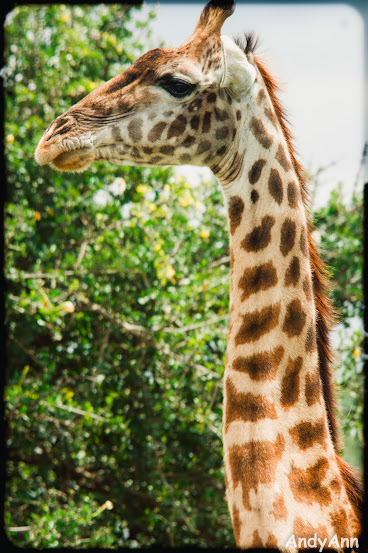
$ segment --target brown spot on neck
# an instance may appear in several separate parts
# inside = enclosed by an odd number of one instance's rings
[[[251,489],[257,490],[258,485],[272,485],[275,479],[275,473],[285,447],[285,441],[282,435],[278,434],[275,442],[263,441],[254,441],[238,446],[232,447],[229,452],[229,462],[234,488],[240,483],[243,491],[242,496],[244,508],[251,511],[249,495]]]
[[[262,88],[258,91],[257,96],[257,100],[256,100],[258,105],[261,105],[264,100],[265,100],[266,96],[265,90]]]
[[[290,262],[285,274],[285,285],[286,287],[293,286],[295,287],[299,281],[300,275],[300,262],[298,257],[294,256]]]
[[[271,380],[275,378],[280,364],[284,354],[284,346],[278,346],[272,350],[256,354],[246,357],[238,356],[233,362],[232,368],[237,371],[248,373],[251,379],[256,381]]]
[[[264,546],[263,542],[259,534],[258,530],[254,530],[253,532],[252,539],[251,547],[253,548],[262,549]]]
[[[249,252],[257,252],[267,247],[271,240],[271,230],[275,222],[275,218],[269,215],[263,217],[260,225],[255,227],[244,239],[241,243],[242,248]]]
[[[277,273],[272,261],[259,265],[253,268],[247,268],[240,279],[238,285],[242,292],[241,301],[243,301],[253,294],[257,293],[260,291],[268,289],[275,286],[278,282]]]
[[[294,444],[298,446],[302,450],[308,449],[318,443],[323,445],[325,441],[327,434],[326,424],[324,418],[319,421],[314,423],[310,422],[302,422],[298,424],[289,430],[289,432],[293,440]]]
[[[251,201],[254,205],[259,199],[259,192],[258,194],[257,190],[252,190],[250,195]]]
[[[243,212],[245,207],[242,198],[238,196],[232,196],[229,201],[228,210],[229,217],[230,229],[231,234],[233,234],[241,222]]]
[[[274,112],[271,108],[267,107],[264,110],[264,112],[266,116],[272,124],[277,131],[278,125],[278,121],[276,116]]]
[[[296,233],[296,224],[292,219],[287,218],[283,223],[281,228],[280,247],[280,251],[285,258],[290,251],[291,251],[294,246]]]
[[[290,163],[289,162],[285,151],[282,145],[280,144],[277,151],[276,155],[276,159],[284,170],[288,171],[292,168]]]
[[[305,345],[306,352],[310,353],[314,351],[317,348],[316,339],[315,324],[311,323],[306,334]]]
[[[282,330],[287,333],[289,337],[299,336],[304,328],[306,321],[306,315],[303,309],[302,310],[302,305],[299,299],[294,299],[287,305],[286,313]]]
[[[344,508],[340,507],[334,511],[331,515],[331,522],[336,534],[339,539],[343,538],[352,537],[352,530],[349,523],[346,511]]]
[[[235,345],[255,342],[256,341],[276,327],[278,323],[281,306],[280,301],[276,304],[268,306],[258,311],[254,311],[242,316],[243,318],[243,322],[235,338]]]
[[[273,142],[273,136],[269,135],[261,119],[257,119],[257,118],[253,116],[250,122],[250,129],[253,135],[257,140],[265,149],[269,149]]]
[[[275,405],[264,396],[256,396],[250,393],[237,392],[235,387],[228,377],[225,382],[225,387],[227,399],[226,401],[225,420],[225,432],[227,432],[229,426],[233,421],[240,420],[247,422],[254,422],[265,418],[276,419],[277,417]]]
[[[265,166],[266,162],[267,161],[263,159],[259,159],[254,163],[249,171],[248,176],[250,184],[255,185],[253,184],[257,183],[261,175],[263,167]]]
[[[304,470],[293,466],[288,476],[291,490],[297,502],[304,503],[311,505],[316,502],[324,506],[330,505],[331,495],[329,488],[327,486],[321,485],[326,475],[329,465],[327,458],[321,457],[314,465]]]
[[[305,395],[307,406],[311,406],[317,402],[319,402],[321,398],[321,393],[322,389],[321,384],[320,377],[318,373],[307,373],[305,377]]]
[[[283,190],[282,181],[279,173],[277,169],[271,169],[269,178],[268,183],[268,189],[270,194],[275,201],[280,205],[283,200]]]
[[[298,205],[300,193],[297,184],[292,181],[288,183],[287,187],[287,191],[288,203],[291,208],[296,208]]]
[[[293,360],[290,358],[283,377],[281,385],[281,398],[280,398],[282,406],[288,408],[292,406],[297,402],[299,398],[300,384],[300,373],[303,364],[303,360],[300,356]]]
[[[278,549],[278,543],[276,538],[274,534],[272,532],[268,534],[267,540],[264,547],[274,550]]]

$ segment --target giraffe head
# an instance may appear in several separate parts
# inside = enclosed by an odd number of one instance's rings
[[[240,116],[239,102],[255,79],[255,69],[241,49],[230,38],[221,36],[221,29],[224,22],[234,9],[234,1],[211,0],[204,8],[194,31],[187,41],[178,48],[157,48],[149,51],[138,59],[130,68],[97,88],[53,122],[45,132],[38,145],[35,155],[36,161],[42,165],[50,163],[59,171],[84,171],[94,160],[107,160],[124,165],[174,165],[185,164],[214,166],[220,162],[230,144],[236,142],[237,122]]]

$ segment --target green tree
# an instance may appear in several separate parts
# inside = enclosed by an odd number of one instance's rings
[[[203,182],[192,188],[184,179],[175,178],[171,169],[122,167],[96,163],[84,174],[62,174],[35,164],[32,156],[46,125],[104,80],[118,74],[140,54],[149,28],[137,9],[118,6],[72,7],[51,5],[17,7],[6,19],[6,125],[8,200],[6,207],[8,368],[6,393],[8,428],[8,444],[6,521],[10,538],[19,546],[44,547],[170,545],[235,546],[225,497],[221,439],[222,395],[221,390],[228,317],[228,237],[222,194],[215,182]],[[349,259],[349,291],[346,279],[337,283],[337,300],[344,308],[343,317],[352,317],[353,291],[360,299],[359,264],[352,228],[359,228],[359,199],[346,209],[335,194],[326,208],[317,213],[316,220],[326,249],[326,255],[336,250],[333,233],[340,237],[342,219],[347,233],[341,237],[341,264],[346,251]],[[345,356],[337,374],[344,387],[359,394],[359,381],[353,374],[359,346],[354,337],[344,348]],[[343,430],[360,433],[361,408],[357,394]]]
[[[7,215],[7,323],[9,331],[7,393],[9,459],[8,464],[7,527],[30,527],[25,533],[9,532],[16,544],[37,546],[186,544],[219,545],[234,542],[224,494],[221,436],[221,377],[225,339],[227,303],[227,265],[210,266],[226,253],[227,239],[221,192],[205,183],[192,192],[186,182],[173,179],[171,169],[122,168],[97,163],[87,173],[62,175],[47,167],[41,168],[33,161],[34,150],[47,124],[103,81],[122,71],[142,50],[138,32],[147,33],[147,22],[140,22],[136,10],[113,6],[83,7],[49,6],[16,8],[8,18],[6,28],[7,65],[5,71],[7,93],[6,124],[8,192]]]

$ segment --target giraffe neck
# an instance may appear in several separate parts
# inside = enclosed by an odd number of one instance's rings
[[[337,535],[343,537],[354,535],[356,519],[344,488],[328,426],[328,421],[319,372],[315,329],[316,317],[308,244],[305,209],[301,196],[299,182],[290,158],[285,138],[265,89],[257,81],[241,111],[239,139],[224,159],[222,166],[213,169],[223,187],[229,218],[231,270],[230,319],[224,386],[224,444],[227,491],[237,542],[240,547],[277,547],[283,549],[291,534],[307,538],[315,533],[322,539]]]

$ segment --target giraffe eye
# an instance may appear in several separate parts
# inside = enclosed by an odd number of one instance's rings
[[[161,86],[168,92],[173,96],[177,98],[181,98],[186,96],[190,94],[196,87],[196,86],[183,80],[177,79],[171,79],[160,82]]]

